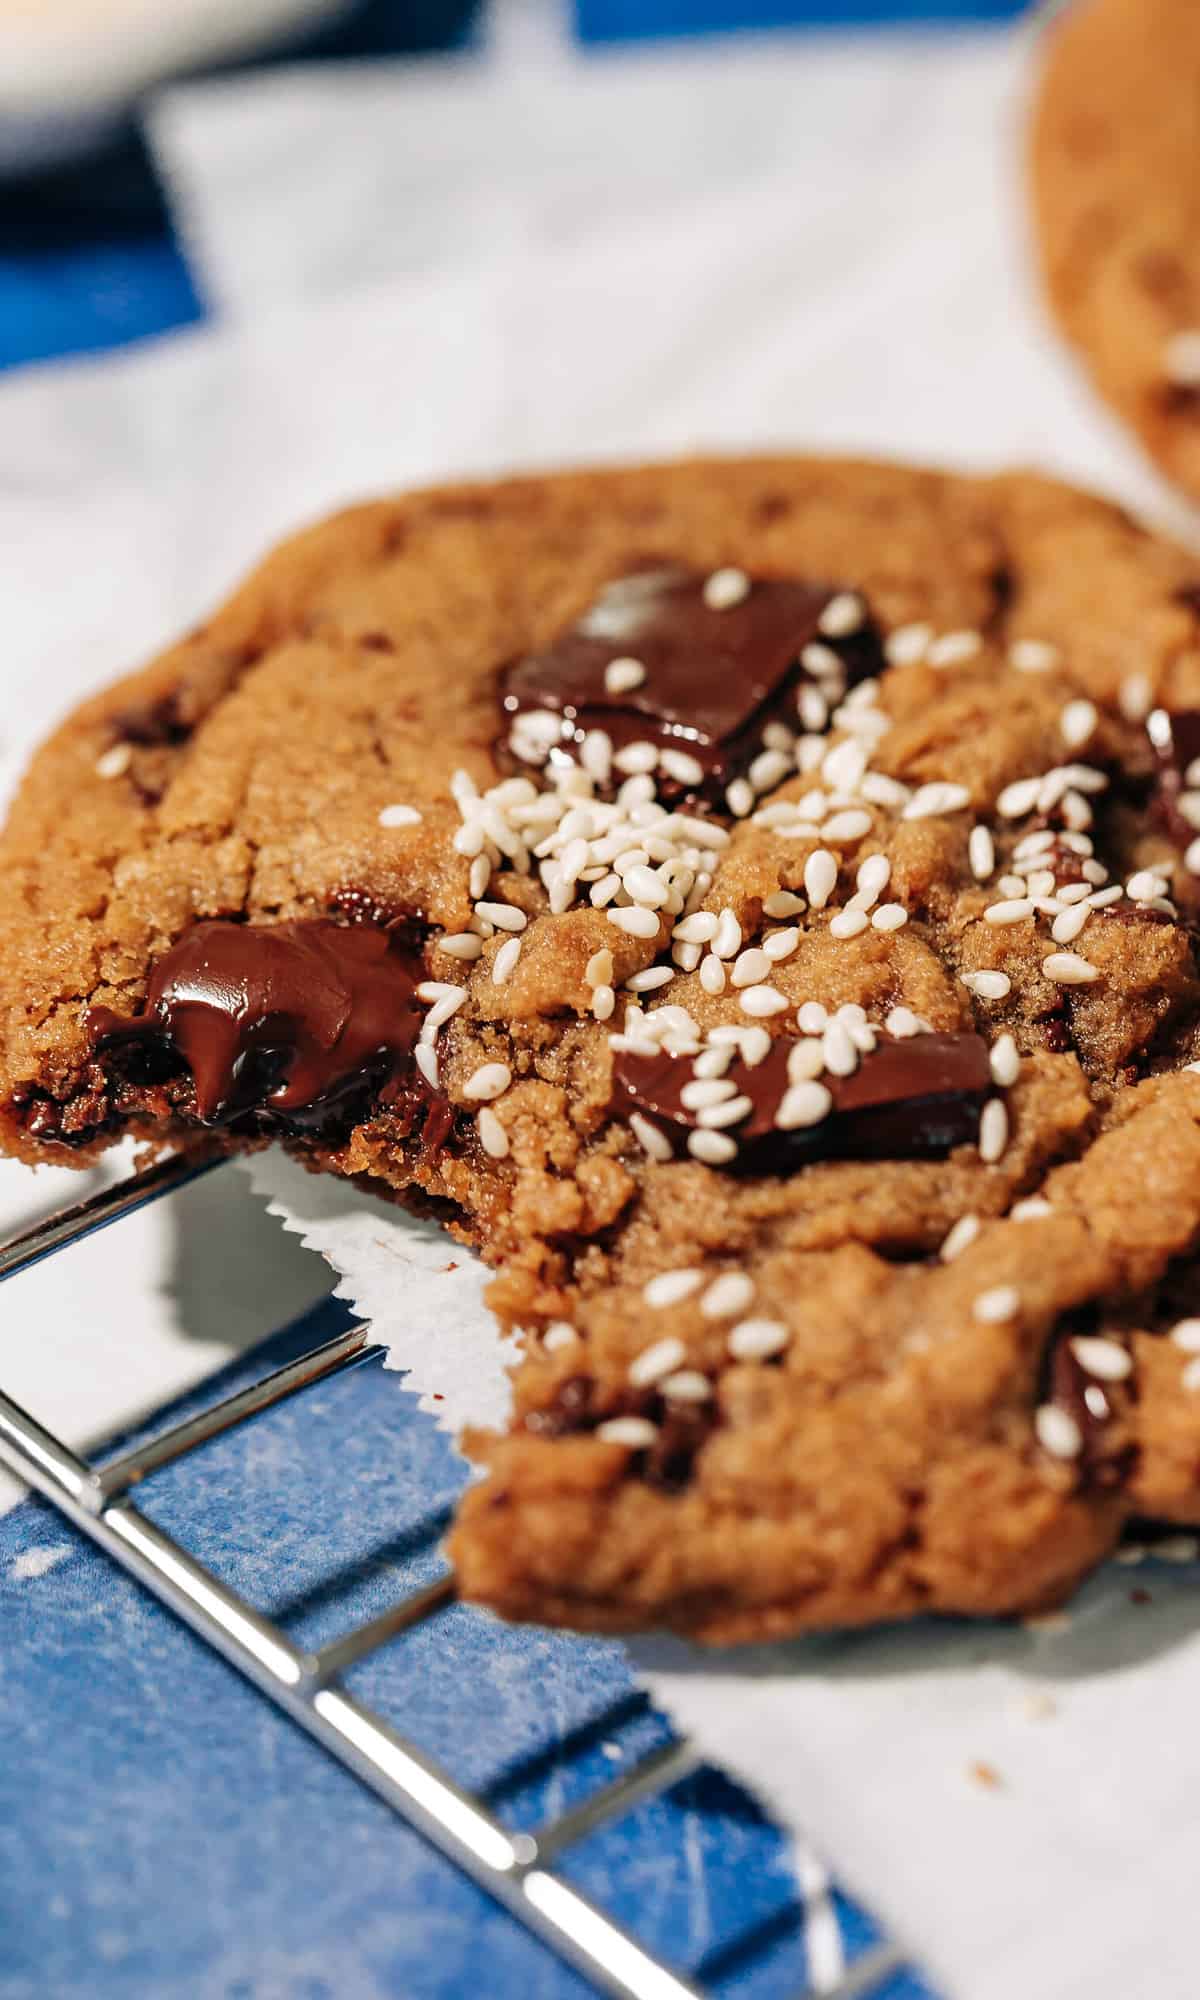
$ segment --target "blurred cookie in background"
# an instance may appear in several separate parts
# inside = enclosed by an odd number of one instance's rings
[[[1103,394],[1173,480],[1200,499],[1200,0],[1075,0],[1047,30],[1031,134],[1032,199],[1038,249],[1052,309]]]

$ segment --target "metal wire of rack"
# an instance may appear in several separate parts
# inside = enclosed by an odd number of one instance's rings
[[[690,1776],[702,1759],[687,1740],[655,1748],[625,1773],[532,1833],[510,1831],[438,1763],[345,1689],[341,1678],[352,1666],[433,1616],[457,1595],[451,1568],[370,1620],[313,1650],[304,1650],[134,1506],[130,1492],[146,1477],[285,1400],[381,1352],[362,1324],[98,1468],[74,1452],[0,1390],[0,1464],[42,1496],[485,1891],[567,1962],[616,2000],[704,2000],[704,1990],[648,1952],[632,1934],[549,1866],[563,1850]],[[175,1157],[56,1214],[0,1248],[0,1279],[9,1278],[222,1164]],[[908,1962],[908,1953],[885,1941],[865,1951],[821,2000],[866,2000]]]

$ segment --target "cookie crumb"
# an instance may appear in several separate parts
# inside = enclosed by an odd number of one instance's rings
[[[968,1777],[979,1787],[989,1790],[998,1790],[1003,1788],[1003,1780],[1000,1774],[992,1764],[983,1760],[977,1760],[968,1765]]]

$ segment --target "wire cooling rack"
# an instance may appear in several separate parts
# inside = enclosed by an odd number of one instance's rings
[[[625,2000],[700,2000],[708,1990],[668,1966],[554,1868],[555,1858],[603,1827],[684,1781],[702,1762],[694,1746],[680,1740],[655,1747],[625,1771],[532,1832],[512,1831],[438,1762],[347,1689],[346,1673],[380,1649],[423,1626],[455,1599],[455,1579],[449,1567],[375,1616],[314,1648],[300,1646],[134,1505],[130,1495],[142,1480],[274,1407],[382,1352],[361,1324],[99,1466],[79,1456],[0,1391],[0,1463],[56,1507],[71,1523],[231,1664],[490,1896],[603,1992]],[[218,1166],[176,1157],[47,1219],[0,1250],[0,1278],[10,1278]],[[857,2000],[881,1994],[907,1962],[907,1954],[888,1941],[869,1946],[834,1985],[822,1984],[820,2000]]]

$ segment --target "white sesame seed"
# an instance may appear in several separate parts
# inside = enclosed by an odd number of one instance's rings
[[[702,945],[710,942],[717,932],[718,918],[714,913],[706,911],[698,911],[682,919],[675,926],[672,933],[673,938],[684,942]]]
[[[981,1224],[978,1217],[973,1214],[966,1214],[956,1221],[940,1245],[939,1256],[943,1262],[950,1262],[966,1250],[979,1234]]]
[[[443,937],[437,941],[438,948],[454,958],[465,961],[471,961],[481,956],[483,940],[477,933],[459,933]]]
[[[656,1309],[667,1308],[683,1301],[697,1290],[702,1280],[702,1272],[692,1268],[679,1268],[657,1274],[643,1286],[643,1297],[646,1303]]]
[[[432,1043],[418,1042],[414,1049],[414,1060],[423,1079],[432,1091],[440,1087],[440,1074],[437,1053]]]
[[[613,696],[637,689],[646,681],[646,669],[642,662],[632,657],[622,656],[611,661],[605,668],[604,683],[606,691]]]
[[[1034,1429],[1038,1442],[1051,1457],[1070,1460],[1078,1456],[1083,1447],[1083,1437],[1078,1423],[1068,1412],[1054,1404],[1042,1404],[1034,1413]]]
[[[644,908],[654,910],[662,908],[670,899],[670,888],[659,873],[644,863],[632,865],[623,875],[624,888],[633,901]]]
[[[1084,928],[1090,915],[1090,909],[1086,901],[1081,904],[1063,910],[1055,917],[1051,927],[1051,935],[1054,942],[1063,945],[1071,944]]]
[[[606,731],[596,729],[586,732],[580,747],[580,760],[582,767],[593,780],[598,788],[607,787],[611,774],[613,747],[611,738]]]
[[[692,786],[700,784],[705,776],[703,766],[694,756],[676,748],[666,748],[661,751],[659,758],[660,769],[669,777],[681,785]]]
[[[858,1065],[858,1054],[847,1026],[842,1020],[834,1018],[825,1029],[822,1039],[822,1045],[825,1067],[832,1075],[842,1077],[853,1074]]]
[[[838,874],[838,864],[832,853],[823,848],[817,848],[806,860],[804,871],[804,884],[811,908],[815,910],[823,908],[837,884]]]
[[[1052,982],[1067,985],[1090,983],[1100,978],[1100,969],[1077,953],[1068,952],[1051,953],[1042,962],[1042,974]]]
[[[463,1094],[467,1099],[489,1101],[496,1099],[508,1089],[513,1078],[509,1066],[501,1062],[493,1062],[481,1065],[474,1071],[463,1086]]]
[[[1144,672],[1135,672],[1123,677],[1118,689],[1118,705],[1124,718],[1134,723],[1144,721],[1153,705],[1154,693],[1149,677]]]
[[[625,990],[635,993],[641,993],[657,990],[669,983],[675,976],[674,968],[665,966],[655,966],[631,974],[625,984]]]
[[[590,988],[611,983],[614,971],[613,952],[607,948],[601,948],[590,957],[584,970],[584,981]]]
[[[699,1304],[702,1315],[708,1318],[734,1318],[752,1303],[754,1291],[753,1282],[744,1272],[730,1271],[722,1274],[712,1281],[702,1295]]]
[[[483,896],[488,886],[492,871],[491,859],[487,852],[481,852],[472,859],[469,871],[468,882],[469,893],[473,901]]]
[[[733,817],[744,818],[753,810],[755,802],[754,789],[745,777],[739,776],[732,781],[726,789],[725,802]]]
[[[704,1129],[719,1130],[743,1122],[752,1112],[754,1108],[752,1099],[745,1095],[731,1097],[727,1102],[706,1106],[697,1113],[697,1126]]]
[[[624,746],[613,754],[613,764],[619,771],[632,777],[644,777],[656,770],[659,758],[659,747],[650,741],[640,740]],[[622,792],[622,802],[624,802],[624,786]]]
[[[689,1153],[696,1159],[705,1164],[715,1166],[726,1164],[737,1156],[737,1142],[725,1133],[698,1129],[689,1135],[687,1145]]]
[[[640,1353],[630,1364],[627,1371],[627,1379],[634,1387],[647,1387],[673,1372],[686,1358],[686,1349],[682,1341],[673,1336],[655,1342]]]
[[[459,1005],[467,998],[467,989],[461,986],[440,981],[425,980],[419,983],[416,988],[417,999],[428,1002],[436,1002],[446,999],[452,999]]]
[[[792,758],[779,750],[768,749],[761,752],[751,763],[746,774],[748,781],[756,793],[770,791],[792,772]]]
[[[128,741],[115,743],[97,758],[93,767],[96,776],[104,780],[113,780],[123,775],[128,769],[132,760],[132,746]],[[381,813],[380,824],[407,824],[411,821],[389,822]],[[386,810],[399,810],[410,813],[412,808],[392,808]],[[420,818],[420,814],[414,814],[414,821]]]
[[[825,696],[818,687],[805,683],[799,688],[797,699],[797,708],[800,721],[805,730],[812,733],[822,732],[827,726],[829,710]]]
[[[705,958],[700,967],[699,974],[700,983],[705,992],[715,997],[725,991],[726,979],[726,970],[721,960],[711,954]]]
[[[820,1035],[828,1023],[828,1012],[820,1002],[806,1001],[798,1009],[798,1023],[803,1033],[811,1035]]]
[[[740,953],[732,965],[731,978],[734,988],[742,988],[757,984],[768,978],[772,968],[772,960],[763,948],[751,948]]]
[[[598,1425],[593,1435],[598,1441],[637,1450],[649,1448],[656,1442],[659,1434],[657,1426],[647,1419],[635,1416],[625,1416],[606,1420]]]
[[[823,1074],[825,1066],[822,1042],[818,1037],[810,1037],[794,1042],[789,1050],[787,1060],[788,1082],[793,1085],[819,1078]]]
[[[476,1124],[480,1140],[486,1153],[496,1159],[504,1158],[509,1153],[509,1140],[507,1132],[494,1112],[486,1105],[477,1113]]]
[[[896,1038],[904,1039],[909,1038],[921,1031],[921,1025],[917,1016],[908,1007],[898,1006],[891,1009],[885,1018],[884,1025],[889,1034]]]
[[[511,905],[494,902],[481,902],[476,904],[476,913],[498,929],[517,934],[526,928],[528,920],[525,912]]]
[[[1151,869],[1144,869],[1131,874],[1125,885],[1126,895],[1132,900],[1139,902],[1148,902],[1165,895],[1168,884],[1161,876]]]
[[[1064,743],[1070,748],[1080,748],[1093,736],[1098,720],[1098,711],[1091,701],[1084,699],[1075,699],[1066,704],[1060,714],[1060,730]]]
[[[638,905],[628,907],[610,908],[606,911],[607,920],[630,936],[646,939],[657,937],[659,929],[659,919],[653,911]]]
[[[1011,980],[1008,975],[996,970],[981,970],[962,975],[963,984],[981,999],[998,1000],[1006,997],[1011,990]]]
[[[1162,354],[1163,373],[1168,382],[1177,387],[1188,389],[1200,389],[1200,329],[1186,328],[1172,334],[1165,343]]]
[[[660,1129],[636,1110],[630,1117],[630,1127],[643,1151],[649,1158],[658,1162],[668,1161],[673,1155],[670,1142]]]
[[[988,1324],[1004,1323],[1014,1318],[1019,1311],[1020,1297],[1016,1287],[1003,1285],[988,1289],[975,1298],[972,1309],[973,1317],[981,1323]]]
[[[768,1031],[760,1026],[740,1027],[739,1034],[739,1045],[742,1058],[747,1067],[757,1067],[770,1052],[773,1041]]]
[[[763,904],[764,913],[771,918],[778,920],[803,913],[807,906],[805,900],[792,892],[781,888],[765,898]]]
[[[998,902],[986,908],[983,913],[985,922],[997,926],[1007,926],[1023,921],[1034,914],[1034,902],[1028,898],[1013,898]]]
[[[680,1370],[661,1380],[659,1385],[661,1392],[669,1401],[697,1403],[709,1400],[714,1392],[709,1378],[697,1370]]]
[[[1002,1099],[992,1098],[985,1103],[980,1120],[978,1149],[981,1160],[988,1164],[996,1163],[1002,1156],[1007,1147],[1009,1134],[1009,1121],[1007,1109]]]
[[[1126,1379],[1133,1370],[1133,1361],[1129,1351],[1114,1340],[1101,1337],[1080,1336],[1071,1339],[1068,1346],[1084,1371],[1100,1380],[1114,1382]]]
[[[681,1087],[680,1100],[685,1109],[695,1111],[721,1103],[735,1096],[737,1088],[736,1084],[724,1078],[699,1078]]]
[[[1076,790],[1070,789],[1064,794],[1061,804],[1061,813],[1065,824],[1071,831],[1081,831],[1092,825],[1094,816],[1086,800]]]
[[[1020,1058],[1014,1037],[1006,1032],[1000,1035],[989,1051],[989,1059],[992,1078],[997,1085],[1007,1088],[1015,1084],[1020,1073]]]
[[[546,1329],[542,1338],[542,1346],[545,1351],[552,1352],[573,1344],[579,1339],[578,1331],[573,1324],[563,1321],[554,1321]]]
[[[866,858],[859,866],[856,876],[856,888],[859,895],[875,901],[887,886],[891,875],[891,862],[885,854],[875,854]]]
[[[977,655],[982,647],[982,636],[975,630],[959,630],[937,637],[927,648],[926,657],[928,665],[935,668],[944,668],[963,663]]]
[[[706,578],[702,591],[703,600],[708,609],[719,611],[731,608],[744,601],[751,589],[750,579],[741,568],[728,566],[716,569]]]
[[[726,908],[721,912],[717,928],[712,940],[712,954],[720,960],[728,960],[734,958],[740,950],[742,943],[742,932],[741,927],[732,909]]]
[[[773,1123],[784,1131],[807,1128],[820,1123],[833,1109],[833,1097],[828,1088],[814,1079],[791,1082],[782,1097]]]
[[[800,939],[800,931],[795,926],[771,932],[763,938],[762,950],[769,963],[781,963],[794,954]]]
[[[788,1328],[781,1322],[765,1318],[754,1318],[741,1321],[730,1330],[727,1341],[727,1350],[732,1358],[743,1361],[767,1359],[781,1352],[789,1344],[790,1336]]]
[[[591,1011],[597,1021],[602,1022],[611,1018],[615,1009],[615,991],[611,984],[605,983],[595,987],[592,992]]]
[[[1170,1340],[1178,1347],[1187,1353],[1200,1355],[1200,1318],[1190,1317],[1176,1322],[1170,1330]]]
[[[889,933],[904,927],[908,921],[908,913],[904,905],[897,903],[887,903],[874,910],[871,920],[872,926],[880,932]]]
[[[406,804],[392,804],[383,808],[378,815],[378,822],[381,827],[395,829],[411,827],[420,823],[423,815],[415,808]],[[116,746],[126,750],[126,763],[128,763],[128,746]],[[107,771],[100,775],[111,775]]]
[[[860,788],[861,796],[869,803],[897,811],[907,804],[911,796],[910,790],[907,786],[883,773],[868,770],[864,775]]]
[[[1040,778],[1032,777],[1015,781],[1002,790],[996,802],[996,809],[1003,818],[1018,818],[1033,810],[1037,802],[1042,782]]]
[[[786,1010],[789,1004],[785,996],[770,984],[755,984],[743,990],[739,997],[739,1003],[743,1012],[754,1018],[766,1018]]]
[[[852,808],[834,813],[824,821],[821,827],[821,836],[835,844],[855,841],[871,831],[872,819],[869,813],[860,809]]]
[[[928,623],[912,623],[895,629],[884,642],[884,652],[889,664],[900,666],[917,663],[923,658],[934,637],[933,629]]]
[[[846,738],[828,751],[822,762],[821,774],[824,785],[830,793],[855,795],[865,773],[868,761],[867,753],[862,744],[852,738]]]
[[[1061,657],[1059,648],[1050,642],[1027,638],[1015,641],[1010,645],[1007,656],[1009,665],[1018,671],[1035,673],[1051,670],[1059,663]]]
[[[931,817],[947,815],[962,809],[970,803],[970,794],[965,786],[948,782],[935,782],[921,785],[903,808],[901,816],[907,822]]]
[[[846,637],[860,630],[865,621],[865,608],[860,597],[854,592],[842,592],[835,595],[825,606],[818,619],[818,629],[824,636],[834,638]]]
[[[865,911],[847,908],[836,913],[831,919],[829,927],[830,934],[840,940],[847,940],[859,934],[868,927],[869,919]]]
[[[710,1046],[702,1050],[693,1063],[693,1074],[697,1079],[706,1080],[722,1077],[728,1069],[736,1051],[732,1045]]]

